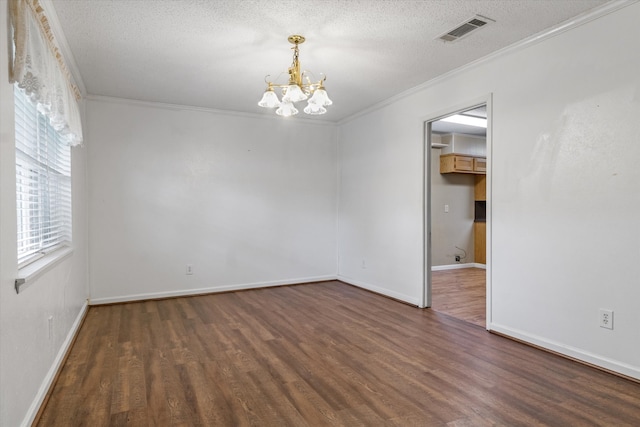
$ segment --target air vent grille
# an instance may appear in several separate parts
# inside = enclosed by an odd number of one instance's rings
[[[487,22],[475,18],[470,21],[469,20],[469,24],[479,27],[480,27],[486,24]]]
[[[478,28],[477,26],[472,25],[468,23],[463,24],[463,25],[456,28],[448,33],[446,34],[449,36],[456,38],[456,39],[461,37]]]
[[[472,32],[484,26],[490,22],[496,22],[488,18],[478,15],[470,19],[459,25],[453,29],[445,33],[438,37],[440,39],[448,42],[452,42],[460,39],[468,35]]]

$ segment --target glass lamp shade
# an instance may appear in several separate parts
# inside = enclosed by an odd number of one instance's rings
[[[286,117],[292,116],[298,114],[298,111],[293,104],[294,103],[288,102],[283,102],[279,105],[281,106],[276,110],[276,114],[281,116]]]
[[[299,86],[295,84],[290,84],[287,88],[285,93],[282,98],[283,102],[288,102],[293,103],[305,100],[307,99],[307,95],[304,94]]]
[[[311,115],[320,115],[325,114],[327,110],[321,105],[316,103],[312,103],[310,99],[308,104],[304,109],[304,113]]]
[[[333,104],[331,100],[329,98],[325,90],[323,89],[317,89],[309,101],[309,104],[316,104],[322,106],[329,106]]]
[[[269,90],[265,91],[262,98],[258,104],[260,107],[269,108],[274,108],[280,105],[280,101],[279,101],[277,96],[273,90],[267,89]]]

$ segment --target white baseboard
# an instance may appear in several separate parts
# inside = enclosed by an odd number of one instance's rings
[[[488,329],[495,332],[535,345],[596,366],[636,379],[640,380],[640,367],[631,365],[604,357],[587,351],[550,340],[515,329],[498,324],[492,323]]]
[[[420,302],[416,297],[395,292],[388,289],[369,284],[361,281],[344,276],[338,274],[337,280],[368,290],[405,302],[416,306],[420,306]]]
[[[157,292],[149,293],[90,299],[89,305],[98,305],[146,300],[187,296],[203,294],[226,292],[251,289],[300,284],[324,281],[335,280],[338,278],[334,275],[310,277],[273,281],[258,282],[245,284],[221,286],[173,291]]]
[[[434,271],[453,270],[457,269],[476,268],[486,269],[486,265],[485,264],[475,263],[466,263],[464,264],[454,264],[448,265],[432,266],[431,270]]]
[[[88,301],[85,302],[70,329],[56,356],[53,363],[43,381],[21,424],[22,427],[27,427],[32,425],[39,410],[49,390],[53,384],[57,373],[60,369],[66,355],[81,324],[88,307]]]

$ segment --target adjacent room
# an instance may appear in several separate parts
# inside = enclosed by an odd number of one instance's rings
[[[431,283],[426,285],[431,292],[431,308],[463,320],[486,327],[486,191],[487,126],[488,120],[486,103],[427,123],[425,134],[431,137],[426,143],[430,150],[429,170],[425,172],[429,177],[426,195],[431,207],[427,225],[431,237],[426,251],[428,268],[431,272]]]
[[[323,425],[366,426],[572,425],[635,426],[640,420],[640,278],[635,264],[640,258],[640,170],[636,162],[640,155],[640,2],[633,0],[494,0],[394,1],[2,0],[0,4],[0,426],[173,425],[241,426]]]

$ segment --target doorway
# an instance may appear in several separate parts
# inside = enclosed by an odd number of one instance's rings
[[[487,216],[489,203],[487,185],[490,124],[490,102],[488,100],[448,112],[425,122],[425,230],[425,306],[442,313],[487,328],[490,321],[488,317],[490,304],[487,262]]]

